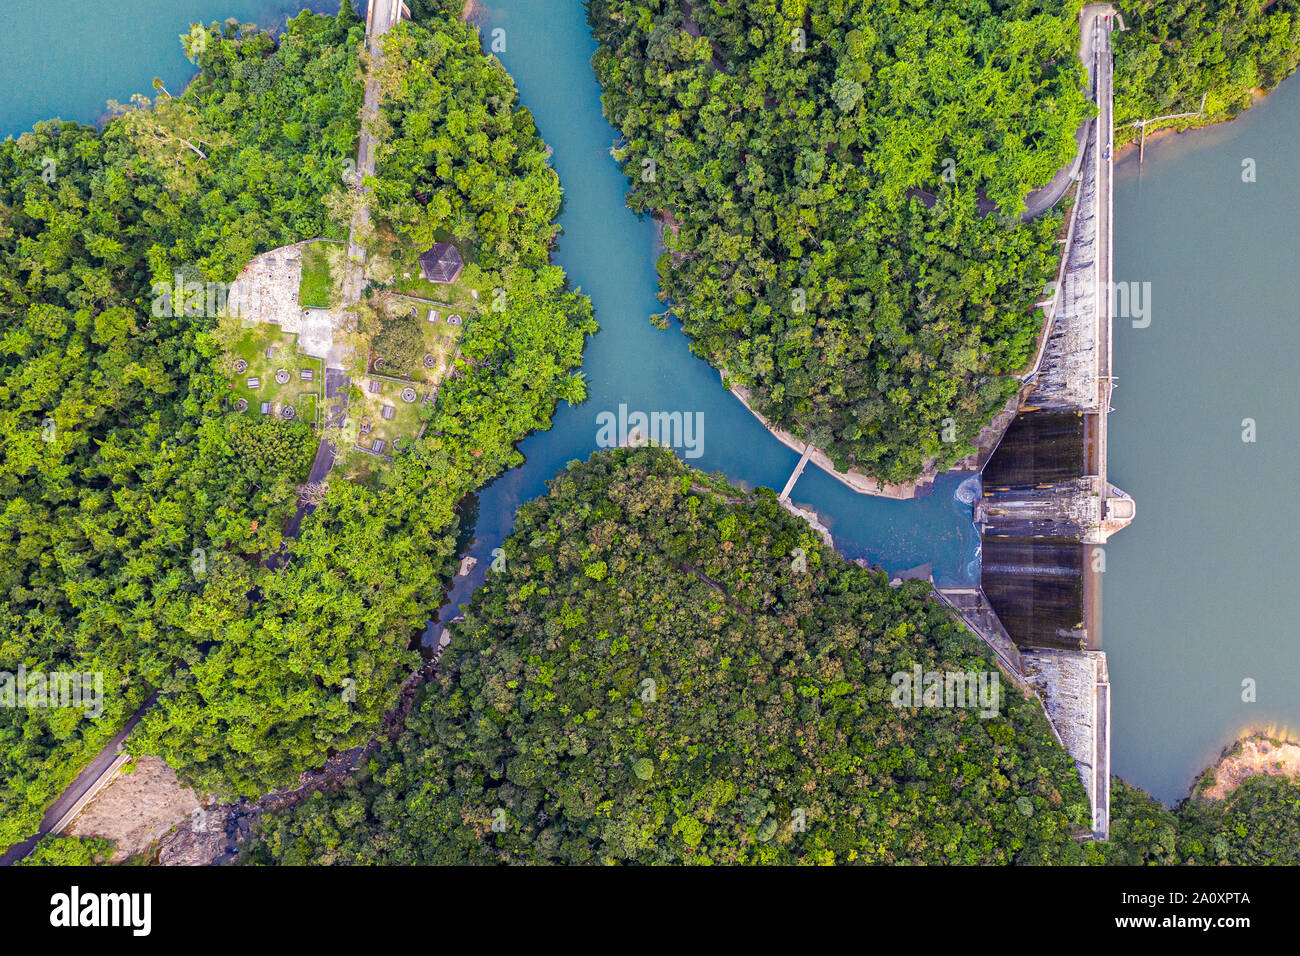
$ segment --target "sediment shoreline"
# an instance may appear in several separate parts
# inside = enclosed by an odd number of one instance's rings
[[[1244,114],[1268,96],[1273,91],[1256,88],[1251,91],[1251,104],[1240,113],[1200,123],[1194,122],[1190,119],[1186,120],[1186,125],[1174,124],[1146,134],[1146,141],[1148,142],[1174,135],[1179,135],[1200,130],[1205,130],[1231,122]],[[1117,146],[1114,151],[1116,159],[1138,147],[1141,136],[1140,131],[1134,134],[1134,139]],[[1127,130],[1134,129],[1131,121],[1122,128]],[[1273,86],[1274,91],[1283,80]]]
[[[927,495],[932,491],[936,472],[928,467],[916,480],[899,484],[883,483],[857,470],[839,471],[824,451],[814,446],[808,460],[831,476],[859,494],[905,500]],[[802,455],[809,446],[808,442],[800,440],[791,433],[775,427],[750,405],[749,390],[741,386],[733,386],[728,389],[773,437],[792,450]],[[719,372],[725,386],[725,372]]]
[[[1300,742],[1276,738],[1265,732],[1260,731],[1246,734],[1224,749],[1217,761],[1199,774],[1189,790],[1189,799],[1220,800],[1227,797],[1249,778],[1262,775],[1283,776],[1300,781]]]

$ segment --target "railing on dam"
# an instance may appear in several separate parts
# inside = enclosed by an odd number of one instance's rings
[[[982,536],[980,588],[948,598],[970,627],[996,650],[1004,664],[1015,658],[1018,672],[1038,691],[1052,726],[1076,764],[1092,807],[1092,835],[1104,841],[1109,834],[1109,680],[1101,640],[1101,544],[1136,516],[1134,500],[1108,482],[1106,474],[1106,422],[1113,380],[1110,372],[1112,311],[1108,291],[1111,287],[1111,109],[1113,60],[1109,39],[1111,6],[1091,3],[1081,11],[1082,43],[1099,113],[1085,137],[1060,274],[1045,308],[1046,326],[1041,351],[1022,391],[1020,408],[982,469],[982,490],[974,511]]]

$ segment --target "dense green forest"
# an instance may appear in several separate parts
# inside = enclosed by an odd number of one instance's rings
[[[1295,0],[1209,0],[1203,3],[1178,0],[1127,3],[1120,6],[1127,30],[1114,34],[1117,142],[1133,139],[1132,121],[1180,113],[1204,111],[1197,117],[1160,124],[1156,127],[1184,128],[1231,118],[1249,106],[1256,92],[1267,92],[1300,65],[1300,4]]]
[[[986,650],[916,583],[892,590],[884,575],[843,561],[766,489],[750,495],[688,468],[666,450],[605,451],[559,475],[546,496],[522,507],[505,549],[505,565],[475,596],[418,708],[355,781],[270,819],[247,855],[251,861],[353,863],[537,862],[750,863],[1037,862],[1083,856],[1070,833],[1087,829],[1088,805],[1073,764],[1053,739],[1039,708],[1004,681],[999,715],[984,720],[973,710],[892,708],[890,676],[897,671],[991,671]]]
[[[1300,822],[1300,784],[1276,777],[1253,778],[1222,802],[1188,800],[1175,812],[1119,780],[1114,780],[1111,843],[1079,845],[1071,835],[1087,830],[1088,804],[1073,764],[1053,738],[1039,707],[1004,680],[999,715],[985,720],[973,709],[895,708],[890,676],[901,671],[990,671],[987,651],[915,582],[891,589],[884,575],[845,562],[763,488],[751,495],[689,468],[665,450],[602,451],[552,480],[549,494],[522,507],[500,571],[477,593],[415,710],[354,778],[267,817],[242,854],[252,864],[641,863],[1053,863],[1057,864],[1294,863]]]
[[[630,179],[630,208],[669,219],[660,269],[663,296],[702,356],[753,391],[759,412],[826,449],[841,468],[852,465],[892,482],[914,477],[930,459],[943,469],[970,452],[970,439],[1016,389],[1010,374],[1028,363],[1041,322],[1033,306],[1056,267],[1059,214],[1020,224],[1025,196],[1074,159],[1078,124],[1091,113],[1078,54],[1077,2],[901,3],[896,0],[815,0],[778,4],[733,0],[588,0],[589,21],[600,46],[593,60],[606,114],[624,136],[615,152]],[[928,211],[915,189],[939,196]]]
[[[546,259],[561,193],[532,122],[500,64],[481,55],[475,27],[441,14],[398,30],[388,51],[376,191],[404,237],[445,230],[477,261],[486,290],[503,285],[502,307],[466,325],[461,345],[467,361],[442,390],[425,439],[365,483],[336,480],[294,543],[281,536],[318,439],[305,424],[244,419],[228,413],[212,317],[150,315],[151,285],[179,273],[199,281],[229,281],[258,252],[312,237],[346,235],[345,162],[355,156],[362,94],[362,23],[346,1],[338,18],[303,13],[277,38],[236,24],[210,28],[203,44],[188,43],[203,71],[182,95],[159,89],[153,103],[127,107],[102,129],[52,121],[0,147],[0,533],[0,671],[72,669],[105,673],[104,715],[97,721],[72,708],[3,708],[0,719],[0,844],[34,831],[41,809],[153,690],[161,695],[134,735],[132,747],[161,755],[189,785],[227,795],[262,793],[373,734],[418,658],[408,643],[423,628],[451,575],[459,499],[520,458],[512,445],[532,429],[546,427],[558,399],[581,400],[584,382],[572,374],[594,325],[589,304]],[[439,139],[438,151],[411,152],[433,127],[471,123],[482,135]],[[264,560],[284,546],[289,560],[277,572]],[[446,215],[447,205],[472,212],[472,219]]]
[[[1222,800],[1211,800],[1193,796],[1183,801],[1172,811],[1139,789],[1116,779],[1112,782],[1112,824],[1111,843],[1088,848],[1091,861],[1120,865],[1192,864],[1201,865],[1300,865],[1300,781],[1280,776],[1262,775],[1249,778]]]
[[[150,285],[179,271],[187,278],[229,280],[255,251],[335,229],[319,204],[356,137],[360,90],[349,47],[353,21],[297,18],[278,45],[264,34],[212,36],[202,77],[179,99],[159,91],[157,111],[140,109],[97,129],[52,121],[0,146],[0,421],[0,497],[0,670],[74,668],[105,673],[105,713],[97,722],[72,709],[6,708],[0,715],[0,843],[30,833],[41,809],[147,696],[198,655],[197,646],[244,611],[257,564],[244,557],[279,547],[281,522],[292,509],[292,491],[283,480],[304,468],[312,444],[305,425],[272,425],[278,440],[267,444],[265,428],[224,415],[214,347],[193,317],[157,318],[150,314]],[[200,581],[190,565],[195,548],[208,552],[212,572]],[[177,139],[200,140],[207,162]]]
[[[61,835],[44,837],[39,841],[30,854],[17,864],[27,866],[94,866],[106,864],[114,851],[114,841],[96,837],[81,838]]]

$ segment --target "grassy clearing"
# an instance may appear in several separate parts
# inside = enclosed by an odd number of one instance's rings
[[[303,391],[295,404],[298,420],[316,424],[318,412],[318,394],[314,392],[307,392]],[[316,383],[305,383],[301,383],[304,388]]]
[[[436,322],[427,321],[426,312],[421,313],[426,352],[434,357],[436,364],[431,368],[421,365],[418,374],[431,385],[436,385],[442,382],[450,370],[451,363],[457,351],[459,341],[464,325],[457,327],[452,326],[446,322],[449,313],[445,310],[439,310],[439,316]],[[463,322],[468,321],[470,313],[466,312],[461,314]]]
[[[304,245],[302,253],[302,276],[299,289],[299,302],[303,308],[329,308],[336,297],[335,275],[341,275],[342,246],[335,243],[315,242]]]
[[[472,314],[471,310],[461,310],[445,305],[433,305],[404,296],[389,295],[383,300],[384,312],[391,316],[406,316],[414,309],[415,318],[390,318],[386,321],[415,321],[418,325],[423,345],[422,353],[431,355],[434,365],[426,366],[423,361],[423,355],[408,367],[387,361],[381,372],[383,375],[409,379],[417,383],[426,383],[431,386],[440,383],[446,375],[457,350],[457,345],[466,323]],[[461,315],[461,325],[453,325],[448,320],[451,315]],[[430,311],[438,313],[436,320],[429,321]]]
[[[462,281],[449,284],[434,283],[425,279],[416,272],[409,278],[405,276],[395,277],[391,287],[395,292],[430,302],[438,303],[459,311],[471,311],[477,309],[477,300],[473,294],[473,290]]]
[[[295,408],[297,420],[315,423],[324,374],[323,363],[318,359],[300,354],[296,346],[296,336],[283,332],[276,325],[262,324],[242,331],[225,357],[224,367],[230,379],[229,397],[232,411],[241,397],[250,404],[246,414],[259,415],[261,403],[271,402],[270,414],[278,416],[284,405],[291,404]],[[276,372],[282,369],[290,373],[289,381],[282,385],[275,380]],[[299,374],[304,368],[313,371],[313,381],[304,381]],[[247,363],[247,371],[235,373],[235,362],[241,359]],[[246,384],[250,378],[260,378],[260,383],[255,389]],[[275,348],[274,356],[266,358],[267,348]]]
[[[393,454],[393,440],[401,439],[403,448],[410,447],[430,409],[423,403],[431,390],[431,386],[416,381],[408,384],[417,391],[417,400],[409,403],[402,400],[401,393],[408,383],[388,380],[372,375],[359,381],[361,398],[351,404],[350,415],[357,421],[358,427],[369,424],[371,429],[367,435],[358,434],[357,441],[363,448],[371,448],[375,439],[383,439],[387,443],[383,454]],[[391,406],[396,411],[392,420],[385,419],[382,414],[384,406]],[[370,388],[372,382],[379,382],[380,393],[371,393]]]
[[[431,283],[421,277],[411,251],[398,243],[387,225],[380,223],[373,238],[369,241],[366,274],[375,292],[369,301],[380,323],[413,321],[418,323],[423,352],[432,358],[428,366],[421,355],[407,368],[387,359],[383,367],[354,379],[355,397],[349,409],[349,416],[356,424],[355,443],[368,450],[378,438],[386,443],[383,456],[394,454],[393,441],[401,440],[401,450],[410,447],[431,409],[424,402],[443,381],[451,367],[463,329],[480,309],[479,296],[466,277],[478,272],[468,266],[456,284]],[[347,455],[345,469],[352,478],[373,471],[381,460],[352,448]],[[416,402],[403,402],[400,392],[408,385],[417,391]],[[392,420],[382,418],[384,405],[395,409]],[[462,317],[459,326],[447,322],[453,313]],[[380,393],[370,392],[371,382],[379,382]],[[366,435],[359,434],[362,424],[371,427]],[[438,313],[436,321],[429,321],[430,309]]]
[[[418,263],[404,261],[413,257],[414,252],[398,242],[386,225],[380,226],[369,246],[370,257],[367,262],[367,276],[374,285],[402,294],[437,303],[462,312],[476,310],[478,301],[474,288],[467,280],[467,275],[473,271],[467,259],[465,271],[457,282],[450,284],[432,283],[421,276]]]

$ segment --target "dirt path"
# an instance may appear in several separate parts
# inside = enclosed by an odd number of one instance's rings
[[[369,59],[367,66],[354,187],[363,197],[370,191],[363,184],[366,177],[373,175],[375,170],[375,139],[372,130],[379,115],[380,90],[376,72],[378,62],[382,54],[381,38],[393,27],[399,17],[391,0],[371,0],[367,22],[366,46]],[[349,232],[344,280],[342,286],[344,307],[359,300],[365,283],[364,271],[366,252],[359,239],[369,233],[371,218],[369,203],[364,201],[355,209]]]

